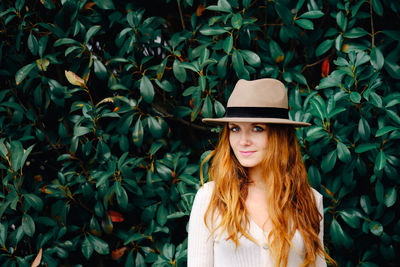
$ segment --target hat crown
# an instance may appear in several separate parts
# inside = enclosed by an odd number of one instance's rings
[[[227,107],[264,107],[281,108],[288,109],[288,101],[287,92],[285,87],[283,83],[278,80],[269,78],[263,78],[265,79],[253,80],[254,81],[239,80],[236,85],[227,103]]]

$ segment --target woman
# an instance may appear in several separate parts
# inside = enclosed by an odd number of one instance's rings
[[[331,262],[335,262],[323,251],[323,209],[322,196],[308,185],[307,173],[303,163],[294,128],[311,125],[309,123],[290,121],[288,117],[288,104],[286,88],[280,81],[273,79],[262,79],[251,81],[239,80],[228,101],[225,118],[202,120],[209,123],[220,123],[224,124],[217,147],[205,161],[209,158],[213,157],[209,173],[209,182],[203,185],[196,195],[189,220],[188,255],[188,267],[202,266],[233,267],[249,266],[253,267],[264,266],[326,266],[325,257]]]

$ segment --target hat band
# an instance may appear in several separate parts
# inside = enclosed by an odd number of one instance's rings
[[[267,107],[227,107],[226,113],[226,117],[242,117],[247,118],[245,117],[254,118],[271,118],[288,119],[288,109],[283,108]]]

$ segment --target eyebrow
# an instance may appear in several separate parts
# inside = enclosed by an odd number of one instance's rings
[[[228,126],[235,126],[239,127],[239,125],[235,123],[230,122],[229,121]],[[261,125],[264,126],[266,125],[263,123],[252,123],[251,126]]]

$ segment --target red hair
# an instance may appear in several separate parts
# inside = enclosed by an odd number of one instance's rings
[[[268,236],[268,241],[271,253],[274,260],[274,266],[286,266],[288,262],[288,256],[292,238],[297,229],[303,238],[305,249],[305,256],[302,266],[307,266],[315,263],[318,254],[330,262],[335,263],[324,250],[318,236],[322,217],[319,213],[312,188],[308,185],[307,173],[303,162],[294,127],[287,125],[274,125],[268,124],[266,128],[267,133],[268,153],[262,163],[267,191],[267,197],[266,201],[272,228]],[[220,223],[212,228],[212,233],[219,229],[221,233],[226,231],[229,237],[237,246],[241,235],[255,242],[244,227],[250,222],[246,214],[245,201],[247,196],[249,181],[246,169],[241,166],[230,147],[228,128],[226,124],[220,135],[220,139],[216,148],[202,163],[213,157],[209,171],[209,179],[214,181],[214,187],[210,202],[204,217],[206,225],[210,228],[206,219],[209,215],[213,223],[216,210],[221,219]],[[202,167],[200,175],[203,183]]]

